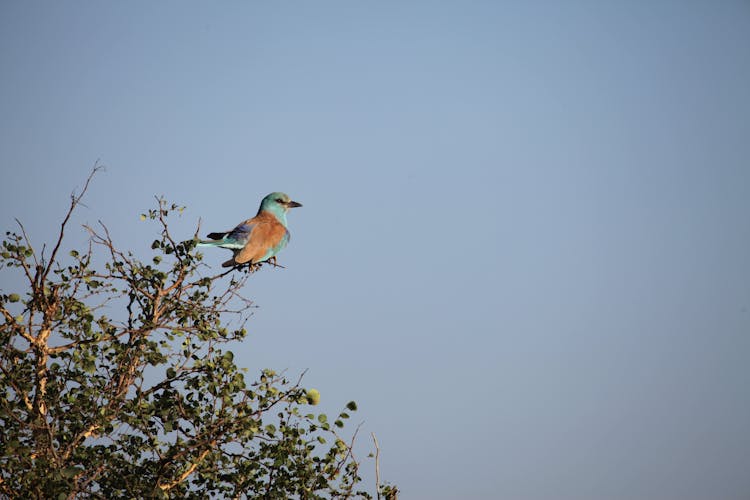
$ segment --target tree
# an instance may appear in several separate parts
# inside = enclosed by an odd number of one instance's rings
[[[303,498],[372,496],[356,489],[361,481],[353,447],[356,431],[348,438],[339,433],[357,405],[351,401],[335,419],[310,411],[318,396],[301,385],[302,375],[295,381],[270,369],[261,370],[256,381],[249,383],[227,347],[245,337],[246,310],[251,304],[240,292],[253,269],[206,276],[200,254],[194,252],[197,236],[180,242],[169,233],[168,218],[182,208],[159,199],[157,207],[141,217],[156,223],[160,233],[151,246],[154,254],[150,262],[142,262],[131,252],[118,249],[105,225],[86,228],[91,237],[86,248],[64,252],[62,247],[71,218],[96,172],[96,167],[79,195],[74,194],[48,257],[33,247],[21,222],[19,233],[7,231],[0,254],[0,275],[19,274],[26,290],[0,290],[0,309],[4,322],[0,327],[0,494],[24,498],[124,497],[227,498]],[[391,490],[376,484],[377,496]]]

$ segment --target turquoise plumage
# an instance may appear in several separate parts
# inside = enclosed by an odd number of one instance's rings
[[[287,245],[290,235],[287,226],[286,214],[290,208],[302,206],[299,202],[293,201],[286,193],[274,192],[263,198],[256,216],[242,222],[229,231],[211,233],[207,235],[210,240],[204,240],[199,242],[198,246],[211,246],[229,249],[233,251],[233,257],[221,265],[224,267],[239,266],[245,264],[254,265],[270,260],[275,263],[277,254]]]

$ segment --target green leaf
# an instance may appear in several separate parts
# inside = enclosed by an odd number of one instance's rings
[[[61,475],[66,478],[71,478],[75,477],[78,473],[82,471],[83,470],[76,467],[66,467],[60,471]]]
[[[357,404],[353,401],[351,401],[347,403],[346,407],[351,411],[356,411],[357,409]]]

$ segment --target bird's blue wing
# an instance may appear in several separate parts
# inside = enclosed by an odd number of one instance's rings
[[[236,250],[242,249],[249,240],[252,232],[256,224],[247,221],[238,225],[224,236],[221,240],[216,242],[215,245],[224,248]]]
[[[241,241],[246,242],[252,232],[252,231],[256,224],[244,222],[235,227],[225,238],[239,242]]]

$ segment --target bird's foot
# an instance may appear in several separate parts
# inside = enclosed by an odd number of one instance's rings
[[[276,256],[273,256],[265,261],[265,262],[274,267],[285,268],[285,266],[283,266],[277,263],[277,260]]]
[[[243,263],[233,267],[232,270],[237,270],[246,272],[247,274],[251,274],[255,272],[260,269],[262,263]]]

